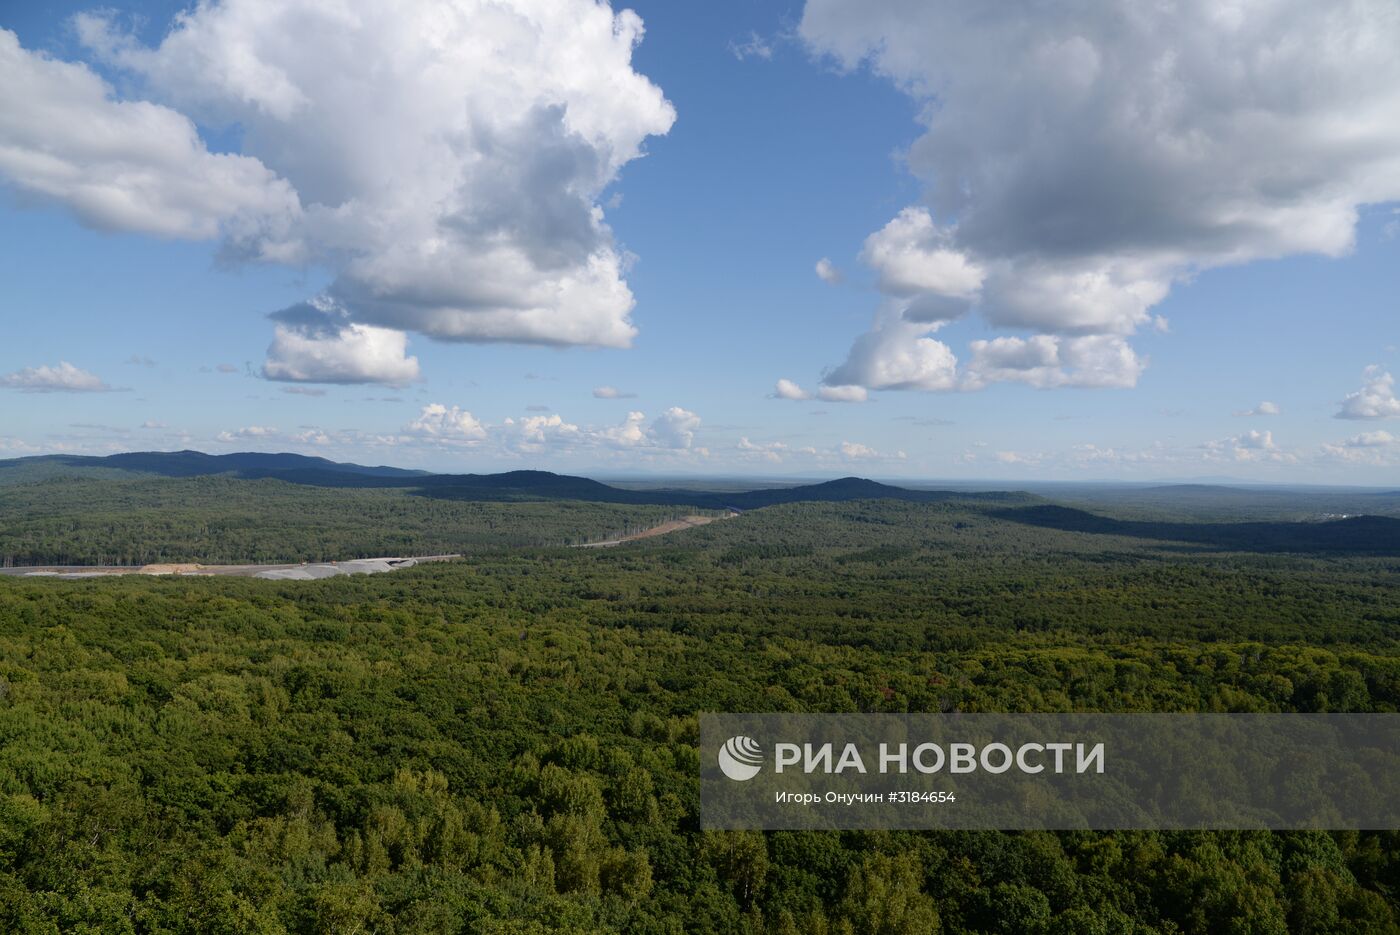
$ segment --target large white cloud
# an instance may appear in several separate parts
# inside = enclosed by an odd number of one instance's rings
[[[1203,269],[1299,253],[1335,256],[1351,249],[1359,207],[1400,199],[1400,32],[1400,7],[1389,0],[1353,0],[1324,4],[1295,0],[1145,4],[1132,1],[1003,4],[995,14],[949,0],[808,0],[799,31],[812,49],[848,69],[867,66],[918,100],[925,132],[908,152],[908,166],[926,185],[926,203],[903,211],[868,242],[865,254],[887,295],[911,298],[903,313],[909,321],[941,321],[961,313],[957,303],[942,302],[957,271],[980,271],[982,281],[955,296],[978,307],[987,324],[1049,336],[1127,336],[1146,323],[1174,284]]]
[[[1400,398],[1396,394],[1394,377],[1388,372],[1383,372],[1379,366],[1373,365],[1364,370],[1362,388],[1349,394],[1343,401],[1336,417],[1341,419],[1362,420],[1374,420],[1400,417]]]
[[[231,255],[316,263],[335,274],[325,298],[344,307],[354,324],[420,333],[444,340],[627,346],[636,332],[629,317],[635,301],[623,278],[626,260],[604,220],[599,197],[625,164],[641,155],[646,136],[668,132],[675,113],[658,88],[631,68],[631,54],[644,33],[638,16],[591,0],[342,0],[332,3],[273,0],[208,0],[179,15],[158,47],[143,46],[103,13],[78,16],[78,35],[93,55],[125,74],[140,99],[120,100],[84,65],[57,62],[20,48],[13,34],[0,32],[0,78],[8,103],[0,114],[0,172],[21,188],[60,200],[92,224],[185,237],[223,237]],[[194,125],[236,129],[240,154],[210,154]]]

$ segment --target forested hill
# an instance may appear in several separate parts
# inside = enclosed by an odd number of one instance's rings
[[[272,477],[291,472],[324,472],[329,475],[406,478],[427,476],[428,472],[384,466],[367,466],[290,453],[244,452],[214,455],[192,450],[173,452],[127,452],[104,456],[52,455],[0,460],[0,482],[34,479],[44,475],[123,472],[131,474],[173,477],[188,477],[212,475],[230,475],[245,479]]]
[[[270,479],[310,486],[346,488],[404,488],[412,493],[433,498],[469,501],[567,500],[619,504],[691,506],[706,509],[751,509],[794,502],[838,502],[869,499],[890,499],[917,502],[938,502],[954,498],[1020,504],[1037,499],[1024,494],[997,492],[978,493],[907,489],[852,476],[817,484],[726,493],[681,489],[632,490],[615,487],[588,478],[527,469],[494,474],[439,474],[382,466],[366,466],[288,453],[242,453],[212,455],[196,451],[134,452],[105,456],[44,456],[0,461],[0,484],[26,482],[58,475],[110,477],[114,475],[173,477],[224,476],[247,480]]]

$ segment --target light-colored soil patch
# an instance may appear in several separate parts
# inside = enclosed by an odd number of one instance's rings
[[[142,566],[33,566],[0,569],[0,575],[27,577],[53,577],[65,579],[76,579],[116,575],[142,574],[147,575],[234,576],[281,580],[313,580],[340,575],[383,573],[424,563],[460,558],[457,554],[411,557],[392,557],[349,560],[338,562],[286,564],[234,565],[205,565],[194,563],[159,563]]]
[[[197,573],[201,571],[202,566],[194,563],[164,563],[160,564],[149,564],[141,567],[137,573],[148,575],[179,575]]]
[[[739,514],[731,512],[717,516],[693,515],[670,521],[623,537],[597,542],[578,544],[576,548],[600,548],[617,546],[627,542],[662,535],[680,530],[702,526],[717,520],[729,518]]]

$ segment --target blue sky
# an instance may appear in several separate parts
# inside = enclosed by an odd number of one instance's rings
[[[3,455],[166,448],[294,450],[340,459],[466,471],[528,466],[596,473],[753,474],[1002,479],[1191,478],[1393,485],[1400,462],[1400,406],[1390,374],[1399,372],[1400,134],[1385,108],[1400,101],[1396,19],[1385,4],[1344,4],[1329,12],[1278,1],[1246,26],[1186,5],[1166,22],[1136,23],[1109,3],[1080,7],[1048,24],[1011,4],[995,22],[970,22],[942,3],[635,3],[646,32],[634,49],[590,0],[547,14],[513,3],[529,32],[467,4],[405,3],[402,24],[337,22],[310,35],[294,62],[277,38],[287,7],[315,23],[320,5],[223,0],[175,22],[180,3],[0,5],[1,71],[34,102],[0,123],[0,306],[8,339],[0,348]],[[375,79],[379,105],[340,94],[346,83],[422,61],[436,39],[447,49],[431,79]],[[1159,80],[1153,56],[1239,64]],[[226,67],[239,42],[263,60],[251,75]],[[338,55],[336,43],[370,42],[376,61]],[[823,257],[841,273],[833,284],[814,271]],[[1128,119],[1148,101],[1170,116]]]

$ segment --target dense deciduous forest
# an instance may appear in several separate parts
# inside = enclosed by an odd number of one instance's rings
[[[696,510],[663,505],[624,505],[571,501],[510,503],[465,501],[419,497],[398,489],[338,489],[293,484],[271,479],[248,480],[225,477],[158,478],[136,477],[105,478],[57,476],[27,483],[0,484],[0,564],[139,565],[162,562],[251,563],[337,560],[371,556],[457,553],[504,546],[566,545],[597,540],[651,526]]]
[[[1400,832],[982,833],[702,833],[697,826],[697,711],[1396,711],[1400,701],[1400,560],[1393,556],[1269,552],[1013,522],[978,504],[871,502],[787,505],[607,551],[547,548],[500,539],[457,562],[368,577],[301,582],[184,578],[64,581],[0,578],[0,930],[19,932],[389,932],[1114,933],[1392,933],[1400,929]],[[425,502],[430,510],[479,508],[525,532],[548,520],[531,505]],[[192,489],[161,481],[172,500],[139,522],[168,522],[171,542],[202,542],[175,506]],[[330,524],[354,541],[387,520],[367,509]],[[317,516],[319,492],[296,488],[300,513]],[[267,541],[298,542],[292,523],[267,527]],[[399,508],[393,491],[351,491]],[[599,507],[553,503],[558,516]]]

